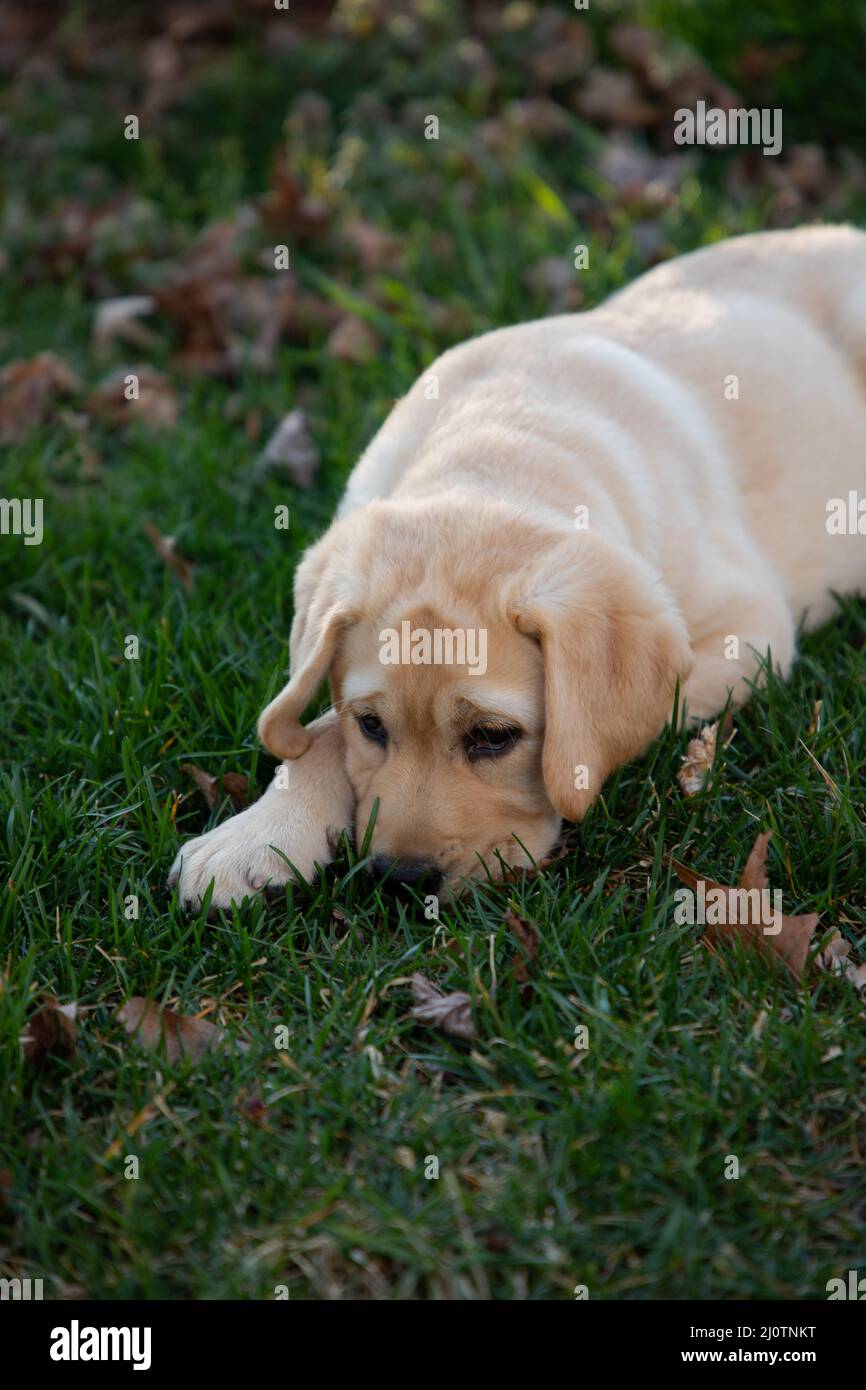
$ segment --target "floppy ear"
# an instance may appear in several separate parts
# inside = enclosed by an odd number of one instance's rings
[[[335,562],[341,550],[332,528],[304,557],[295,574],[295,610],[290,639],[291,679],[263,711],[258,722],[258,736],[269,752],[280,758],[295,759],[307,750],[312,739],[299,721],[328,673],[339,635],[355,619],[348,592],[349,583],[346,557],[342,556],[342,567]]]
[[[514,591],[509,608],[519,630],[540,640],[544,659],[546,720],[542,758],[545,787],[551,803],[566,819],[580,820],[612,770],[642,752],[669,719],[677,679],[683,682],[692,664],[687,630],[678,608],[656,574],[646,562],[586,532],[549,553]]]

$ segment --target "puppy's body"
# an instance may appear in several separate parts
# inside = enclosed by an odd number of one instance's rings
[[[351,475],[338,517],[380,498],[425,498],[458,488],[513,501],[525,513],[542,508],[566,534],[575,524],[574,507],[588,505],[591,529],[643,555],[658,571],[681,607],[693,642],[713,632],[740,588],[746,590],[760,629],[766,627],[767,598],[779,595],[793,617],[818,625],[834,610],[830,590],[854,590],[864,583],[864,545],[854,536],[843,542],[826,531],[826,500],[866,486],[866,235],[848,228],[821,227],[738,238],[663,264],[594,310],[497,330],[446,352],[399,402]],[[426,399],[431,378],[438,378],[438,401]]]
[[[262,739],[277,754],[297,759],[310,741],[298,720],[327,673],[340,715],[346,783],[331,756],[335,801],[355,803],[361,828],[378,800],[375,849],[391,863],[424,862],[454,885],[499,858],[515,865],[542,855],[556,837],[561,815],[579,819],[612,769],[647,745],[667,719],[678,679],[690,714],[701,718],[747,696],[767,650],[784,674],[792,662],[797,621],[815,626],[833,611],[832,591],[866,591],[866,540],[827,532],[827,501],[866,491],[866,236],[845,227],[748,236],[678,259],[647,274],[596,310],[495,331],[443,354],[396,407],[356,466],[334,525],[298,567],[291,682],[261,716]],[[426,666],[381,667],[379,634],[408,619],[413,625],[484,629],[491,660],[485,674]],[[517,733],[506,753],[480,757],[478,733],[499,727]],[[192,846],[203,879],[209,836]],[[234,821],[240,855],[246,854],[243,815]],[[314,858],[329,857],[322,832]],[[227,900],[216,872],[215,902]]]

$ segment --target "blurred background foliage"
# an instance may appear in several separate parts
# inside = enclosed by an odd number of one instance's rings
[[[519,316],[584,306],[649,264],[734,231],[864,215],[866,208],[864,137],[866,7],[829,0],[633,0],[596,0],[584,11],[568,3],[460,3],[456,0],[294,0],[287,13],[268,0],[198,0],[194,3],[12,3],[0,12],[2,198],[0,244],[4,275],[3,358],[38,349],[40,301],[78,352],[84,307],[119,295],[160,293],[180,280],[179,259],[203,230],[228,217],[235,227],[213,233],[225,254],[219,263],[193,252],[184,269],[211,289],[160,301],[149,355],[157,362],[223,378],[272,365],[272,351],[248,351],[265,318],[267,343],[326,346],[341,312],[366,319],[366,351],[396,323],[417,332],[420,358],[462,336]],[[702,99],[710,105],[780,106],[784,117],[784,149],[777,158],[753,149],[684,149],[673,142],[673,112]],[[603,252],[603,269],[575,276],[571,249],[578,238]],[[270,276],[275,241],[291,247],[291,276]],[[123,117],[139,116],[140,139],[124,139]],[[439,119],[439,140],[424,139],[425,118]],[[243,271],[258,276],[258,288],[237,287]],[[229,355],[214,341],[240,334]],[[232,326],[216,329],[207,316],[234,318]],[[42,302],[31,291],[54,285]]]

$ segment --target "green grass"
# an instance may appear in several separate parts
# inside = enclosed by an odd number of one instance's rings
[[[231,813],[227,802],[208,817],[179,763],[246,772],[260,792],[274,764],[255,743],[255,719],[285,670],[294,560],[328,522],[345,476],[392,401],[450,337],[427,322],[424,296],[468,316],[467,333],[544,311],[523,280],[526,267],[585,238],[570,197],[593,189],[585,160],[599,135],[576,122],[569,141],[486,164],[446,73],[439,90],[481,166],[465,211],[456,136],[430,155],[442,202],[416,202],[426,177],[404,133],[372,136],[350,194],[354,206],[404,237],[406,261],[378,287],[391,296],[383,350],[369,366],[338,365],[318,348],[282,348],[274,372],[232,384],[178,381],[182,422],[168,435],[93,433],[103,462],[96,480],[82,482],[69,427],[57,417],[4,453],[3,495],[44,497],[46,538],[41,548],[2,538],[3,878],[0,936],[0,1153],[12,1183],[0,1215],[0,1274],[45,1278],[47,1296],[269,1298],[284,1283],[293,1297],[572,1298],[576,1284],[600,1298],[822,1298],[827,1280],[863,1263],[865,1006],[850,986],[830,976],[802,989],[754,955],[712,956],[676,923],[667,854],[733,882],[759,829],[774,829],[769,872],[789,911],[817,911],[866,951],[866,611],[846,600],[835,623],[806,638],[790,684],[771,681],[742,714],[706,792],[686,802],[674,782],[685,736],[675,731],[614,778],[550,871],[504,890],[480,886],[434,928],[418,903],[384,903],[348,848],[318,883],[210,922],[180,913],[164,882],[178,845]],[[245,146],[277,141],[286,101],[317,72],[332,84],[339,126],[362,80],[361,66],[311,42],[312,70],[295,54],[262,71],[256,109],[241,94],[244,53],[205,83],[127,168],[83,95],[90,131],[34,193],[31,213],[68,193],[67,175],[90,160],[153,201],[179,240],[263,186],[266,162],[247,163]],[[88,343],[91,302],[74,271],[51,283],[11,274],[0,289],[3,359],[54,348],[93,383],[101,372]],[[194,1065],[171,1065],[131,1043],[112,1015],[130,994],[145,994],[189,1014],[209,1005],[247,1050],[226,1045]],[[324,459],[316,489],[301,495],[277,478],[258,478],[242,416],[257,408],[269,426],[302,397]],[[712,172],[691,179],[664,218],[665,239],[678,250],[761,224],[762,204],[729,207]],[[22,1061],[18,1034],[44,991],[80,1006],[78,1051],[36,1075]],[[478,1035],[471,1049],[412,1022],[407,977],[415,970],[472,996]],[[632,218],[615,212],[609,237],[593,240],[588,305],[642,269]],[[508,970],[517,946],[503,922],[508,905],[539,925],[542,943],[526,989]],[[195,586],[186,594],[155,557],[142,527],[152,519],[194,564]],[[295,264],[307,284],[343,284],[372,304],[370,285],[345,279],[330,250],[307,249]],[[528,175],[548,181],[569,209],[563,224]],[[394,56],[381,82],[397,93],[410,81]],[[112,282],[130,293],[140,267],[111,265]],[[24,133],[34,131],[24,90],[10,111]],[[804,740],[839,788],[833,796],[799,742]],[[290,504],[291,532],[274,530],[273,507]],[[140,660],[123,658],[124,636],[139,635]],[[806,736],[815,700],[824,701],[820,732]],[[138,1181],[123,1177],[129,1154],[141,1159]],[[740,1158],[740,1179],[725,1180],[727,1155]],[[575,1051],[576,1026],[589,1027],[589,1049]],[[275,1026],[288,1027],[289,1050],[274,1048]],[[423,1176],[428,1155],[439,1158],[439,1180]],[[139,920],[123,915],[129,894],[139,897]],[[12,249],[28,267],[28,230]]]

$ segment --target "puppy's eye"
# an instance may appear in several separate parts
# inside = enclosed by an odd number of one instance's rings
[[[373,713],[358,716],[357,721],[361,730],[368,739],[382,747],[387,743],[387,732],[381,720]]]
[[[466,752],[470,761],[503,756],[511,750],[520,737],[522,730],[515,728],[477,725],[471,729],[466,740]]]

